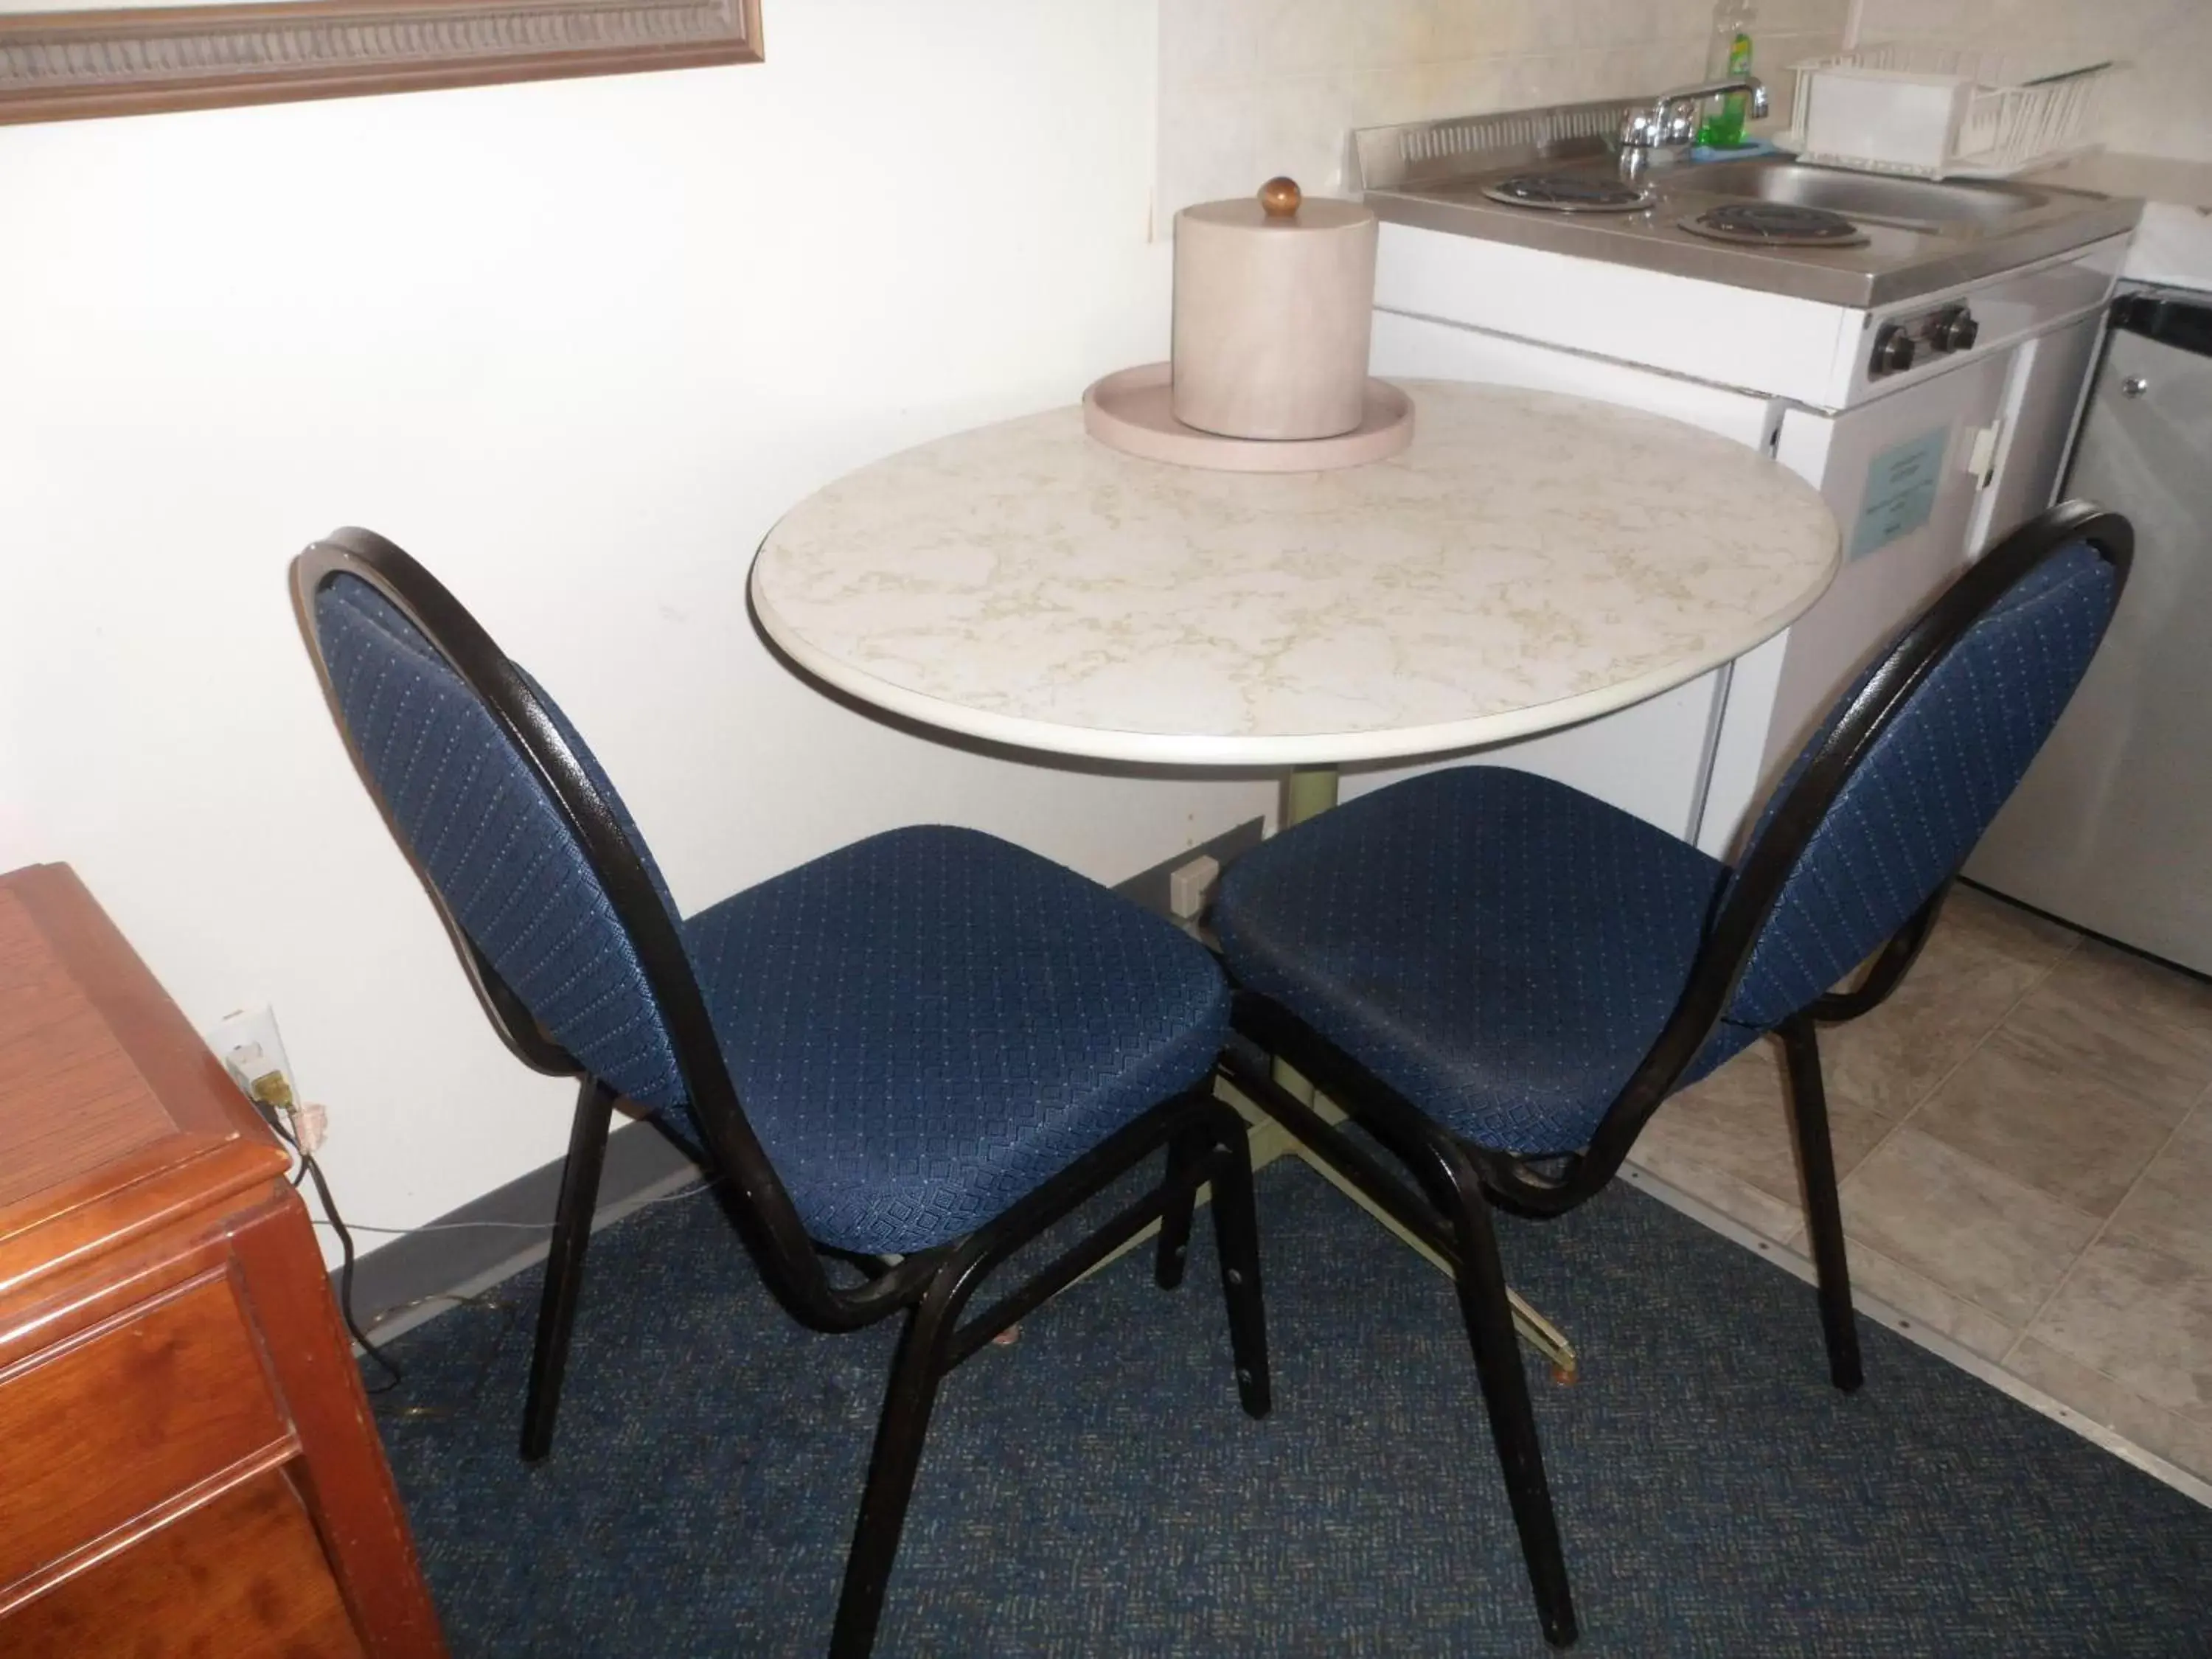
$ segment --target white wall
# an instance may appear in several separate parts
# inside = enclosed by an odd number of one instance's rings
[[[776,665],[748,628],[742,587],[749,555],[780,511],[846,468],[937,433],[1072,399],[1096,374],[1165,354],[1166,250],[1147,244],[1158,45],[1150,0],[781,0],[769,7],[767,65],[0,130],[0,865],[70,860],[198,1024],[252,1000],[273,1001],[305,1092],[330,1106],[333,1182],[354,1219],[410,1225],[560,1155],[568,1090],[522,1072],[489,1035],[425,902],[349,769],[319,698],[283,592],[289,555],[339,522],[373,526],[428,562],[562,700],[622,784],[685,905],[695,908],[848,839],[902,822],[955,820],[1007,834],[1103,879],[1119,878],[1264,808],[1266,784],[1095,776],[968,755],[847,714]]]
[[[2118,59],[2124,65],[2107,93],[2101,137],[2112,150],[2212,162],[2212,0],[1865,0],[1863,40],[1932,39],[2072,64]]]
[[[1273,173],[1290,173],[1312,191],[1338,191],[1346,129],[1652,92],[1702,76],[1712,10],[1711,0],[1163,0],[1160,205],[1164,216],[1194,201],[1249,193]],[[1754,30],[1754,67],[1767,78],[1778,118],[1786,114],[1792,63],[1835,48],[1849,0],[1761,0]]]

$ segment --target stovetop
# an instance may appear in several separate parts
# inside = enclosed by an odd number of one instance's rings
[[[1629,187],[1620,176],[1612,137],[1633,102],[1607,101],[1361,131],[1352,135],[1349,182],[1383,221],[1591,258],[1856,308],[1886,305],[2018,268],[2130,230],[2141,213],[2141,202],[2014,181],[1938,183],[1800,166],[1784,156],[1699,162],[1662,157]],[[1781,234],[1786,225],[1811,234],[1803,240]]]

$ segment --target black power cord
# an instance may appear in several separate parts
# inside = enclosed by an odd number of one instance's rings
[[[404,1379],[402,1369],[367,1337],[354,1311],[354,1284],[357,1249],[336,1204],[320,1165],[285,1122],[290,1090],[279,1073],[274,1079],[258,1079],[252,1098],[257,1108],[275,1133],[290,1147],[300,1162],[301,1170],[291,1181],[296,1189],[302,1176],[312,1180],[326,1218],[338,1238],[342,1253],[338,1302],[342,1318],[355,1343],[386,1373],[386,1380],[374,1385],[364,1384],[365,1392],[374,1396],[392,1390]],[[283,1098],[273,1100],[264,1096],[280,1093]]]
[[[343,1319],[348,1329],[366,1356],[371,1359],[387,1375],[385,1382],[373,1386],[364,1385],[367,1394],[380,1395],[398,1387],[404,1376],[401,1367],[368,1339],[357,1320],[353,1308],[353,1287],[356,1254],[353,1237],[340,1216],[320,1166],[313,1155],[301,1151],[301,1160],[314,1186],[323,1209],[341,1244],[342,1256],[339,1302]]]
[[[337,1209],[320,1164],[302,1146],[293,1126],[294,1103],[290,1085],[281,1071],[254,1077],[243,1086],[254,1108],[297,1158],[298,1167],[288,1178],[294,1189],[312,1179],[327,1224],[337,1236],[342,1253],[338,1302],[342,1318],[355,1343],[385,1374],[385,1381],[363,1388],[369,1395],[383,1395],[398,1388],[405,1377],[402,1368],[368,1337],[355,1312],[354,1285],[357,1252],[352,1232]],[[454,1291],[434,1293],[386,1310],[386,1317],[430,1302],[444,1302],[499,1313],[502,1322],[498,1340],[489,1352],[461,1407],[406,1405],[395,1413],[404,1418],[442,1417],[475,1406],[499,1349],[514,1327],[516,1309],[511,1302],[492,1295]],[[439,1230],[444,1227],[515,1226],[529,1231],[550,1231],[550,1224],[467,1222],[399,1229],[364,1226],[370,1232],[411,1232]],[[641,1205],[657,1205],[690,1197],[717,1185],[716,1177],[708,1177],[691,1186],[641,1201]],[[234,1066],[233,1075],[242,1079],[246,1074]]]

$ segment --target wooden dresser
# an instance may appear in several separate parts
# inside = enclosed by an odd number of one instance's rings
[[[288,1156],[69,868],[42,865],[0,877],[0,1656],[437,1656],[445,1650],[305,1208],[286,1180]]]

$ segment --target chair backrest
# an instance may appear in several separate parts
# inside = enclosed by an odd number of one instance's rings
[[[2037,551],[1870,731],[1837,787],[1818,791],[1820,809],[1796,852],[1727,1012],[1729,1021],[1767,1030],[1819,998],[1890,938],[1960,867],[2018,784],[2071,698],[2106,632],[2124,579],[2122,565],[2078,536],[2062,544],[2021,543]],[[1747,848],[1735,884],[1746,884],[1758,866],[1759,852],[1870,680],[1870,673],[1842,697],[1795,761]]]
[[[337,573],[313,596],[313,625],[337,714],[403,846],[439,905],[473,951],[573,1062],[557,1069],[596,1075],[629,1099],[656,1108],[680,1103],[684,1097],[670,1040],[635,950],[584,848],[524,750],[503,733],[490,708],[392,601],[357,574]],[[535,682],[525,678],[537,702],[608,805],[658,891],[665,890],[625,809],[596,761]],[[543,1050],[517,1048],[529,1063],[544,1066]],[[506,1009],[493,1009],[494,1023],[507,1030]]]
[[[1726,886],[1680,1005],[1594,1136],[1585,1164],[1589,1179],[1607,1179],[1652,1112],[1692,1067],[1722,1022],[1762,1032],[1802,1012],[1889,939],[1954,876],[2051,732],[2103,637],[2126,579],[2134,539],[2126,520],[2085,502],[2057,506],[2014,532],[1955,580],[1840,698],[1784,776]]]
[[[744,1118],[684,947],[671,895],[618,793],[574,728],[532,678],[510,661],[448,591],[402,550],[367,531],[346,528],[307,548],[292,564],[294,598],[303,635],[358,770],[435,905],[494,1027],[520,1059],[541,1072],[595,1078],[641,1105],[687,1107],[732,1191],[735,1217],[772,1289],[811,1323],[848,1325],[850,1299],[833,1292],[791,1200]]]

